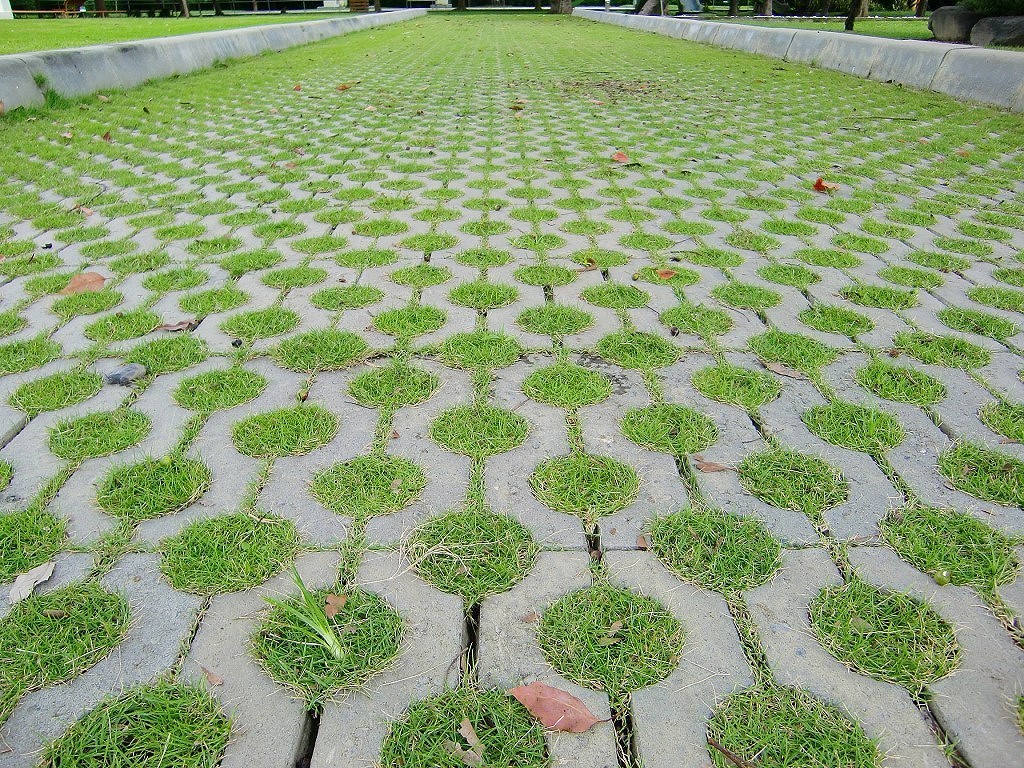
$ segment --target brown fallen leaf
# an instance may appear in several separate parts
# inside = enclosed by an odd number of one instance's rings
[[[472,751],[479,759],[482,762],[485,747],[468,718],[463,718],[460,724],[459,732],[468,743]]]
[[[369,105],[364,108],[364,111],[373,112],[377,111],[376,107],[372,105]]]
[[[587,263],[585,266],[576,269],[576,273],[582,273],[596,270],[597,266],[596,261],[592,258],[588,258]]]
[[[623,626],[623,621],[614,621],[610,627],[606,635],[597,641],[598,645],[606,647],[616,644],[622,640],[618,635]]]
[[[156,331],[166,331],[170,332],[191,331],[198,327],[199,321],[195,319],[184,320],[174,323],[166,324],[162,324],[153,329]]]
[[[70,132],[65,132],[60,134],[60,137],[71,140],[74,136],[73,132],[68,131]]]
[[[593,715],[581,700],[569,693],[539,681],[535,681],[525,686],[520,686],[512,689],[507,692],[522,703],[533,716],[546,727],[555,730],[574,733],[582,733],[588,730],[601,720]]]
[[[300,91],[303,89],[302,88],[301,84],[297,84],[293,87],[293,91]]]
[[[70,210],[74,211],[78,211],[87,217],[92,216],[94,213],[93,209],[87,207],[82,205],[77,205]]]
[[[339,595],[333,594],[326,595],[325,613],[328,618],[333,618],[345,607],[349,596],[343,594]]]
[[[524,623],[536,623],[539,619],[539,614],[535,612],[530,612],[521,617],[521,621]]]
[[[644,551],[650,550],[649,543],[645,535],[639,535],[636,540],[636,545],[639,550]]]
[[[212,686],[218,686],[223,685],[225,679],[204,667],[200,667],[208,683]]]
[[[108,103],[112,100],[110,98],[102,94],[98,94],[97,96],[97,100],[103,103]]]
[[[398,439],[400,435],[399,434],[397,430],[393,430],[391,434],[391,438],[394,439]]]
[[[630,163],[631,161],[629,156],[625,153],[621,151],[616,151],[611,157],[612,160],[619,163]]]
[[[51,578],[55,565],[55,561],[49,561],[33,568],[17,577],[12,586],[9,593],[9,601],[11,605],[29,597],[37,585],[45,582]]]
[[[110,143],[112,140],[112,135],[110,130],[107,130],[101,137],[103,141]]]
[[[62,618],[66,618],[68,614],[64,611],[59,609],[47,609],[42,612],[45,617],[50,618],[58,619]]]
[[[337,91],[342,92],[346,91],[352,88],[352,83],[340,83],[336,88]]]
[[[458,745],[454,740],[446,740],[444,743],[445,748],[448,752],[462,761],[464,765],[471,766],[478,766],[482,764],[482,758],[473,751],[464,749]]]
[[[840,185],[828,182],[826,182],[822,177],[818,177],[814,183],[813,188],[816,191],[828,194],[838,190]]]
[[[734,468],[724,464],[700,459],[696,459],[693,464],[697,470],[704,473],[710,473],[733,470]]]
[[[66,287],[59,292],[60,295],[71,295],[84,292],[96,292],[102,289],[105,279],[102,275],[94,272],[83,272],[73,276]]]
[[[656,274],[659,279],[664,280],[669,280],[678,274],[676,270],[664,268],[656,269]]]
[[[794,379],[807,379],[806,375],[801,372],[779,363],[773,362],[764,362],[763,364],[766,369],[783,376]]]

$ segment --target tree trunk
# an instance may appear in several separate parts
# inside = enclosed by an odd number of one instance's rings
[[[213,0],[213,7],[215,16],[225,16],[224,12],[221,6],[220,0]]]
[[[466,11],[468,6],[467,5],[467,0],[457,0],[455,11]]]
[[[534,9],[536,11],[541,11],[542,9],[542,0],[535,0]]]
[[[768,16],[773,16],[773,0],[764,0],[764,6],[762,10],[763,15]]]
[[[181,18],[190,18],[190,12],[188,2],[188,0],[180,0],[180,6],[181,10],[180,15]]]
[[[106,0],[96,0],[95,5],[95,11],[97,16],[104,17],[106,16]]]
[[[650,16],[655,15],[664,15],[665,7],[664,0],[645,0],[637,12],[638,15]]]
[[[924,16],[927,9],[927,0],[916,0],[915,7],[915,16],[920,17]]]
[[[374,0],[374,11],[375,13],[379,13],[382,11],[381,0]]]
[[[729,7],[728,16],[734,17],[739,15],[739,0],[730,0]]]
[[[847,17],[845,21],[844,29],[849,32],[853,32],[855,20],[860,14],[862,4],[862,0],[851,0]]]
[[[572,13],[573,7],[572,0],[551,0],[550,13],[568,15]]]

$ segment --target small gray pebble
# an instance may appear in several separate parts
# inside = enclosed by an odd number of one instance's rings
[[[140,379],[146,375],[147,371],[146,367],[137,363],[130,363],[121,366],[106,374],[105,379],[108,384],[127,386]]]

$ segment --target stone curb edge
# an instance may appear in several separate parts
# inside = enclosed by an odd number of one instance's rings
[[[67,97],[80,97],[105,89],[127,89],[149,81],[206,69],[219,61],[253,56],[269,50],[277,51],[357,31],[404,21],[426,15],[426,9],[410,9],[324,20],[262,26],[40,52],[0,56],[0,101],[5,112],[24,106],[39,106],[45,103],[44,93],[36,83],[36,77],[45,78],[45,87]]]
[[[578,8],[572,13],[576,17],[721,47],[749,52],[921,90],[929,90],[947,95],[957,100],[997,106],[1016,112],[1024,112],[1024,54],[937,42],[877,38],[833,32],[777,28],[652,16],[640,16]]]

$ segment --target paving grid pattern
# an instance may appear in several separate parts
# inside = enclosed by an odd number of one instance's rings
[[[12,267],[1,289],[8,345],[46,337],[58,347],[4,352],[13,370],[0,378],[3,458],[14,471],[2,498],[7,516],[34,504],[67,525],[64,542],[29,557],[58,563],[49,591],[84,577],[128,596],[133,627],[112,654],[68,683],[24,694],[3,726],[0,765],[34,765],[35,751],[106,696],[170,670],[186,679],[224,678],[213,690],[236,720],[224,765],[289,766],[309,740],[305,708],[254,664],[245,645],[267,595],[292,589],[285,573],[256,589],[202,597],[173,589],[159,571],[163,541],[195,522],[257,507],[294,523],[301,535],[300,571],[311,586],[350,579],[387,600],[407,621],[402,655],[361,691],[328,702],[321,713],[312,766],[373,765],[390,724],[414,701],[458,683],[467,643],[476,685],[504,688],[537,678],[576,692],[600,718],[610,714],[607,696],[569,682],[547,664],[523,615],[604,579],[660,601],[687,632],[680,665],[668,678],[633,695],[630,713],[580,736],[548,737],[553,764],[613,767],[624,727],[645,766],[726,764],[704,744],[705,723],[729,694],[769,677],[836,704],[878,740],[888,766],[950,765],[938,739],[956,741],[958,759],[974,767],[1020,765],[1024,739],[1013,718],[1024,683],[1019,617],[1024,611],[1024,576],[1014,575],[989,594],[938,582],[903,560],[879,538],[879,521],[911,499],[956,509],[1007,535],[1024,557],[1021,494],[1002,503],[969,495],[939,473],[938,458],[960,440],[998,452],[1011,477],[1024,449],[978,419],[982,405],[1023,402],[1024,120],[846,77],[569,20],[482,17],[417,21],[142,88],[2,126],[0,252]],[[925,600],[957,629],[960,668],[916,701],[904,688],[853,671],[822,648],[809,624],[808,603],[822,587],[848,581],[855,571],[863,580]],[[521,522],[542,549],[524,580],[469,611],[480,621],[466,632],[466,606],[407,567],[403,544],[415,528],[468,499]],[[782,567],[770,581],[729,599],[679,580],[639,541],[651,519],[691,505],[717,507],[759,521],[783,545]],[[135,347],[172,334],[160,331],[108,344],[85,336],[97,317],[148,309],[166,323],[197,315],[184,296],[224,286],[241,290],[239,305],[208,314],[192,332],[196,356],[129,389],[107,386],[81,403],[32,416],[5,403],[23,383],[73,368],[109,372]],[[125,527],[96,503],[97,486],[114,466],[169,454],[177,446],[212,470],[210,489],[182,510]],[[327,467],[374,451],[414,461],[427,476],[422,494],[402,510],[360,521],[324,508],[310,492],[312,478]],[[843,474],[848,497],[819,515],[773,506],[745,487],[736,471],[699,472],[700,460],[733,466],[773,444],[821,457]],[[769,369],[782,393],[753,413],[705,397],[690,382],[694,373],[720,361],[767,372],[753,349],[770,328],[815,339],[837,352],[821,370]],[[531,492],[530,473],[550,457],[579,453],[612,457],[637,471],[640,491],[596,521],[549,508]],[[302,455],[252,459],[234,448],[232,426],[255,414],[297,405],[329,410],[340,425],[332,439]],[[50,453],[47,432],[61,420],[125,405],[150,417],[151,427],[138,444],[109,456],[70,462]],[[676,458],[635,445],[619,429],[626,412],[655,402],[683,404],[713,420],[718,438],[699,454]],[[475,399],[519,414],[530,430],[503,452],[474,458],[446,450],[430,437],[439,415]],[[873,456],[829,443],[810,431],[801,415],[832,400],[874,405],[895,416],[904,431],[902,442]],[[404,353],[443,383],[427,401],[390,412],[361,405],[348,394],[354,376]],[[261,396],[202,418],[176,404],[172,394],[182,379],[239,364],[267,379]],[[523,382],[561,356],[608,378],[611,395],[571,413],[526,397]],[[274,350],[291,335],[330,328],[356,333],[372,350],[348,367],[310,374],[288,370]],[[947,396],[925,407],[878,399],[854,378],[873,359],[926,372],[944,385]],[[523,353],[485,373],[452,366],[444,342],[475,330],[504,331]],[[601,340],[623,331],[654,335],[670,353],[651,371],[625,367]],[[231,317],[276,306],[297,312],[299,326],[234,347]],[[523,312],[557,303],[589,313],[589,326],[556,339],[524,329]],[[908,353],[917,332],[967,340],[974,360],[959,366],[928,364]],[[105,297],[77,315],[59,305],[63,277],[86,267],[107,277]],[[856,311],[872,321],[855,339],[809,327],[800,314],[822,304]],[[377,317],[412,305],[441,309],[438,321],[398,344]],[[378,303],[342,311],[323,309],[319,291],[358,284],[382,290]],[[669,309],[694,306],[720,309],[729,321],[721,333],[673,326]],[[997,338],[950,328],[949,306],[985,312],[1006,325]],[[183,290],[149,290],[147,278],[186,263],[201,272],[201,284]],[[477,279],[512,288],[483,311],[451,291]],[[391,280],[396,270],[424,263],[446,270],[442,282],[421,289]],[[221,261],[262,247],[280,255],[277,263],[233,276]],[[544,263],[570,269],[566,285],[530,285],[518,268]],[[798,288],[760,276],[771,265],[805,266],[817,280]],[[301,265],[323,270],[311,285],[278,289],[272,271]],[[121,254],[159,253],[156,273],[114,268]],[[394,249],[390,263],[355,268],[354,249]],[[628,285],[636,306],[614,309],[599,287]],[[472,248],[508,251],[507,265],[474,267]],[[5,573],[32,543],[0,537]],[[963,261],[947,272],[922,266],[921,252]],[[830,196],[810,189],[818,175],[840,185]],[[856,286],[884,286],[906,293],[892,300]]]

